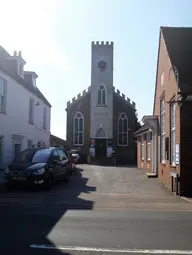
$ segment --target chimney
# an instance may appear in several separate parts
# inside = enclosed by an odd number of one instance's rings
[[[18,53],[19,58],[20,57],[22,57],[22,52],[20,50]]]
[[[13,56],[16,57],[17,55],[17,51],[14,51]]]

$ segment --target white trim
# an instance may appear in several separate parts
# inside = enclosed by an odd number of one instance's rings
[[[83,114],[79,111],[74,115],[73,122],[73,145],[78,146],[83,146],[84,144],[84,118]],[[76,117],[77,119],[81,119],[82,117],[83,123],[83,130],[81,131],[77,130],[79,131],[75,131],[75,121]],[[75,133],[78,133],[78,138],[79,136],[80,132],[82,135],[82,143],[75,143]],[[79,114],[82,116],[78,118],[77,115]],[[79,128],[79,120],[78,122],[78,130]],[[79,141],[79,138],[78,139]]]
[[[151,132],[148,132],[146,135],[146,158],[149,162],[151,160],[151,138],[150,140],[151,136]],[[150,142],[148,142],[149,140]]]
[[[22,59],[18,59],[17,64],[17,71],[18,75],[22,78],[24,78],[24,65],[23,61],[20,60]],[[22,66],[22,72],[20,72],[20,66]]]
[[[95,140],[96,139],[108,139],[108,135],[106,129],[104,127],[100,127],[96,132]],[[105,133],[105,137],[98,137],[97,134],[100,129],[102,129]]]
[[[97,97],[96,98],[97,98],[97,102],[96,102],[96,105],[97,107],[106,107],[107,106],[107,89],[106,86],[104,84],[100,84],[99,87],[97,88]],[[102,102],[102,94],[103,92],[102,91],[105,91],[105,104],[103,104],[103,102]],[[98,101],[99,101],[99,96],[98,95],[99,90],[101,90],[101,104],[100,105]],[[102,90],[100,89],[100,86],[103,86],[104,87],[104,89],[102,89]]]
[[[0,103],[0,113],[6,113],[7,93],[7,82],[4,78],[0,77],[1,82],[2,81],[1,85],[2,83],[2,91],[3,91],[2,95],[0,95],[1,100]]]
[[[2,159],[0,161],[0,169],[2,167],[4,162],[3,163],[4,153],[4,136],[2,135],[0,135],[0,139],[2,142],[2,147],[0,147],[0,151],[2,151]]]
[[[128,146],[128,119],[127,114],[124,112],[123,112],[119,114],[118,121],[118,146],[124,147]],[[122,132],[119,131],[119,123],[120,119],[125,120],[127,121],[127,130]],[[126,144],[123,144],[123,136],[125,133],[126,135]],[[122,136],[122,144],[120,144],[119,139],[119,134],[121,134]],[[121,115],[123,114],[126,116],[122,119]],[[123,124],[122,127],[123,129]]]
[[[171,133],[170,137],[171,141],[170,140],[171,146],[171,162],[172,166],[175,166],[176,164],[176,118],[175,114],[176,116],[176,111],[175,104],[171,104],[170,109],[170,132],[171,130],[170,135]]]
[[[161,74],[160,80],[161,88],[164,84],[164,70]]]
[[[163,165],[165,161],[165,145],[166,129],[166,117],[165,104],[165,100],[163,100],[165,99],[161,100],[160,107],[160,114],[161,118],[160,116],[161,131],[160,142],[161,145],[160,158]],[[164,122],[162,122],[162,121],[163,118]],[[163,125],[162,127],[162,123],[163,123]]]
[[[141,160],[144,160],[145,159],[144,154],[144,135],[141,135]]]

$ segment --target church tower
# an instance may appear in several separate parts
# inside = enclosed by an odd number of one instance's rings
[[[105,150],[107,151],[108,144],[108,140],[113,138],[113,42],[92,42],[91,65],[91,100],[90,105],[91,108],[90,113],[90,138],[96,141],[100,140],[100,143],[103,143],[103,148],[106,144]]]

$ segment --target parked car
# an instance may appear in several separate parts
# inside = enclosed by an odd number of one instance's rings
[[[49,147],[47,148],[35,148],[27,149],[20,153],[12,163],[8,167],[5,171],[6,188],[7,186],[8,190],[14,184],[25,184],[35,186],[43,186],[46,188],[50,189],[53,183],[58,180],[64,180],[68,182],[70,178],[69,165],[69,160],[66,154],[62,148]]]
[[[79,163],[80,159],[79,151],[76,149],[71,149],[72,158],[73,158],[75,164]]]
[[[76,168],[76,165],[73,157],[71,152],[69,150],[67,153],[69,160],[70,163],[69,164],[70,173],[72,174],[72,172],[74,172]]]

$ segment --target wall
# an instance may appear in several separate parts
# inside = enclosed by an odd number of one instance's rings
[[[19,135],[23,136],[22,145],[22,149],[25,149],[27,146],[28,139],[33,139],[33,144],[37,144],[39,140],[43,142],[49,146],[50,138],[50,113],[51,115],[50,107],[45,105],[43,101],[35,96],[21,85],[0,70],[0,76],[6,80],[7,80],[7,91],[6,110],[6,114],[0,113],[0,135],[4,136],[4,154],[3,167],[6,167],[8,163],[12,162],[12,135]],[[39,101],[40,105],[35,107],[34,120],[35,125],[28,124],[29,114],[29,98],[32,97],[35,99],[35,104]],[[44,106],[48,107],[47,108],[47,130],[43,130],[43,116]]]
[[[109,44],[105,43],[94,43],[93,41],[92,46],[91,71],[91,119],[90,136],[94,138],[98,130],[102,124],[107,133],[108,138],[112,138],[113,134],[113,127],[112,123],[113,119],[113,43]],[[97,107],[97,90],[100,85],[105,85],[107,92],[107,105],[104,107]],[[105,72],[100,72],[98,66],[98,62],[102,60],[107,62],[107,66]]]
[[[114,92],[113,105],[113,146],[118,159],[117,160],[118,163],[135,163],[136,165],[137,151],[137,145],[135,141],[134,133],[136,132],[137,126],[137,121],[135,113],[135,109],[130,105],[120,96],[115,93]],[[128,132],[128,146],[124,147],[122,147],[118,146],[118,121],[119,113],[120,115],[123,111],[128,117],[128,128],[130,129]]]
[[[69,145],[70,149],[75,147],[73,144],[73,119],[75,114],[79,111],[83,114],[84,118],[84,145],[80,147],[81,146],[75,146],[79,148],[80,148],[81,157],[85,157],[86,158],[89,152],[90,134],[90,93],[87,93],[86,95],[82,97],[74,103],[72,104],[66,109],[67,113],[67,144]]]
[[[152,165],[153,155],[153,150],[152,139],[151,141],[150,152],[151,160],[148,160],[147,157],[146,153],[147,151],[146,146],[147,148],[146,139],[146,135],[144,135],[144,159],[141,159],[141,136],[138,136],[137,139],[137,166],[138,168],[142,168],[146,173],[153,173]]]
[[[158,116],[159,124],[160,122],[160,101],[163,96],[165,99],[166,121],[166,136],[169,137],[169,142],[170,140],[170,104],[166,103],[167,102],[171,100],[175,97],[177,89],[176,88],[176,81],[173,72],[171,68],[171,64],[164,40],[162,34],[160,34],[160,40],[159,51],[157,71],[156,90],[154,105],[154,110],[153,114]],[[171,188],[171,181],[170,172],[174,170],[176,170],[179,174],[180,172],[180,166],[175,167],[177,168],[171,166],[170,159],[170,154],[168,161],[167,159],[164,165],[160,161],[160,154],[161,148],[160,144],[161,144],[160,136],[159,134],[158,141],[158,175],[161,180]],[[180,144],[180,108],[176,107],[176,144]],[[163,71],[164,73],[164,84],[165,85],[161,86],[161,75]],[[170,142],[169,144],[169,152],[170,150]],[[159,126],[161,127],[161,123]]]

